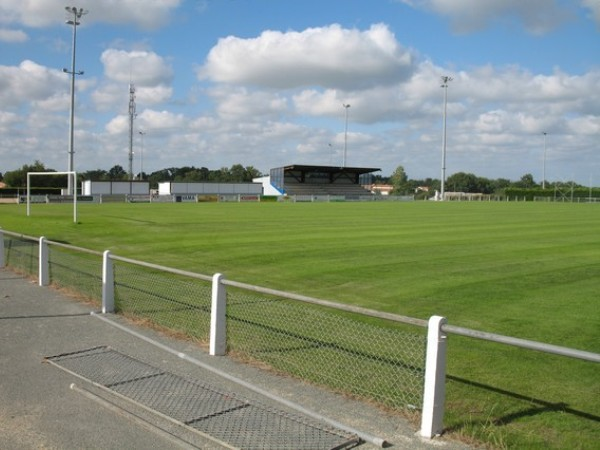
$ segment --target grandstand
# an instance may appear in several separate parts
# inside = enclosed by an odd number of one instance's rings
[[[290,196],[306,195],[327,196],[343,196],[349,199],[373,195],[365,186],[371,185],[372,173],[382,169],[374,168],[340,167],[330,166],[295,165],[281,167],[270,170],[270,184],[281,193]]]

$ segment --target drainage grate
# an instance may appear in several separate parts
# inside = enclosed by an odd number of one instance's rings
[[[339,449],[355,447],[359,442],[359,438],[346,432],[328,427],[303,417],[283,412],[240,398],[234,394],[222,392],[207,385],[164,371],[116,351],[110,347],[102,346],[76,352],[48,357],[46,360],[67,371],[116,393],[147,408],[167,416],[177,422],[238,448],[250,449]]]

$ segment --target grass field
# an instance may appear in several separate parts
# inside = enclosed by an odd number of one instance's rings
[[[600,207],[596,204],[475,202],[471,203],[381,203],[249,204],[135,204],[79,205],[79,224],[72,223],[72,209],[66,205],[32,205],[32,217],[25,217],[25,205],[0,205],[0,228],[98,250],[109,249],[119,255],[207,274],[221,272],[231,279],[425,319],[434,314],[443,315],[454,325],[561,345],[600,353]],[[446,425],[451,433],[502,448],[595,448],[600,440],[600,372],[595,364],[451,336],[449,345]]]

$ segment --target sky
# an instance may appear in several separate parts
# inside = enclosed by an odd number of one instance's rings
[[[540,184],[545,173],[547,181],[600,185],[600,0],[73,0],[71,6],[85,9],[77,29],[75,70],[85,74],[75,76],[74,171],[108,170],[117,164],[129,170],[129,84],[135,87],[136,113],[133,130],[133,174],[171,167],[196,166],[215,170],[237,164],[252,166],[267,175],[271,168],[300,164],[379,168],[386,177],[401,165],[411,179],[440,178],[443,157],[444,76],[452,77],[446,91],[446,176],[462,171],[491,179],[504,178],[515,181],[530,173]],[[0,174],[39,160],[56,171],[68,171],[71,74],[72,50],[73,29],[63,1],[0,0]]]

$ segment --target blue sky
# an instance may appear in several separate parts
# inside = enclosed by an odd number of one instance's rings
[[[183,166],[218,168],[240,163],[266,173],[270,168],[290,164],[342,165],[346,114],[342,104],[348,104],[347,166],[379,167],[386,176],[401,164],[411,178],[439,178],[441,165],[443,94],[440,75],[454,77],[448,88],[447,176],[461,171],[491,178],[517,179],[529,172],[541,183],[546,131],[546,180],[600,185],[600,0],[252,0],[80,0],[72,4],[87,10],[77,34],[77,69],[86,73],[77,78],[74,169],[80,171],[128,166],[128,82],[135,84],[137,113],[134,125],[134,173]],[[57,171],[67,170],[70,92],[69,76],[61,71],[70,67],[72,27],[65,24],[66,14],[63,1],[25,2],[21,0],[0,0],[0,173],[40,160]]]

